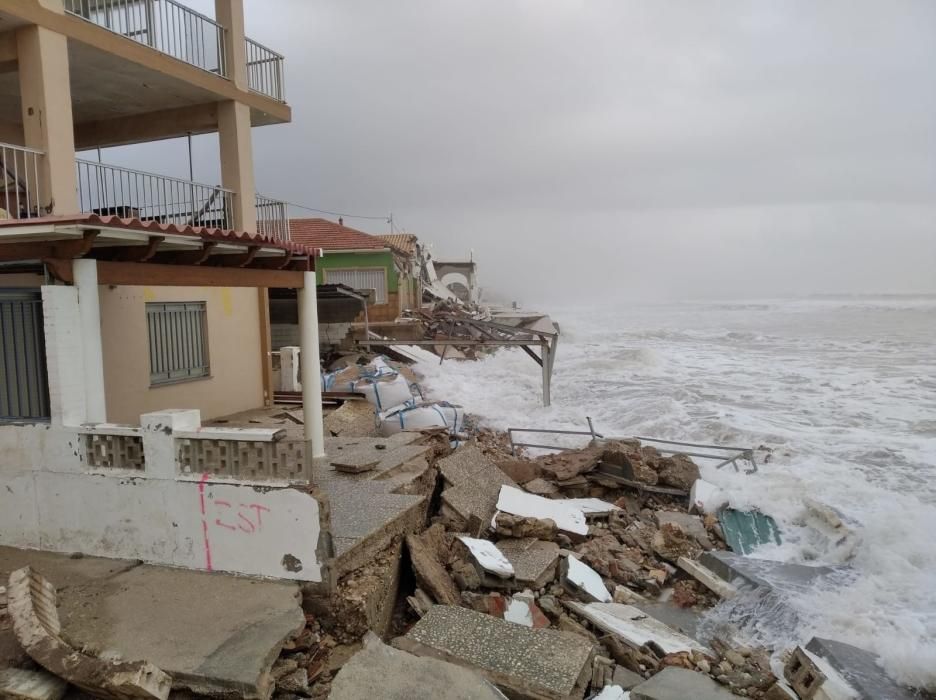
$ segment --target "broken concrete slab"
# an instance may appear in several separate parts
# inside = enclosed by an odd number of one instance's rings
[[[490,541],[463,536],[456,538],[467,548],[476,564],[486,573],[502,578],[512,578],[515,572],[512,564],[498,548],[495,544]]]
[[[644,682],[645,679],[639,674],[620,665],[616,665],[613,671],[612,678],[612,684],[618,686],[625,690],[630,690],[634,687]]]
[[[563,576],[562,582],[584,600],[588,602],[611,603],[612,597],[600,576],[596,571],[574,556],[566,556],[561,564]]]
[[[53,674],[45,671],[36,671],[14,668],[2,668],[0,672],[0,698],[11,700],[58,700],[64,696],[68,685],[64,680]]]
[[[373,455],[352,454],[345,457],[336,457],[331,460],[332,466],[338,471],[346,473],[361,473],[370,471],[376,468],[382,459]]]
[[[736,553],[746,555],[751,553],[758,547],[765,544],[781,544],[780,532],[775,520],[771,517],[757,511],[741,511],[729,508],[725,508],[720,511],[718,516],[726,542],[731,550]]]
[[[782,592],[793,593],[802,593],[822,580],[847,576],[849,570],[844,567],[809,566],[756,559],[725,551],[704,552],[698,562],[724,580],[733,583],[737,588],[738,584],[754,587],[761,586]]]
[[[555,578],[560,548],[556,543],[530,538],[504,539],[497,542],[497,548],[510,563],[514,571],[514,578],[505,580],[487,577],[482,580],[486,587],[520,588],[527,587],[538,590]]]
[[[367,401],[346,401],[343,405],[326,415],[323,422],[325,434],[338,437],[377,437],[377,424],[375,407]]]
[[[118,650],[125,658],[146,659],[171,675],[174,687],[212,695],[233,695],[246,698],[267,698],[272,687],[268,673],[284,642],[297,634],[306,625],[297,583],[262,580],[153,566],[139,566],[113,576],[62,589],[58,597],[64,638],[80,640],[91,649]]]
[[[662,527],[665,524],[675,524],[693,538],[706,551],[712,550],[714,546],[702,521],[698,516],[682,512],[672,511],[664,511],[660,510],[655,512],[655,518],[658,525]]]
[[[406,543],[412,566],[418,585],[438,603],[445,605],[458,605],[460,601],[460,594],[454,582],[439,558],[436,550],[424,536],[406,535]]]
[[[442,513],[451,523],[455,529],[464,531],[472,517],[476,518],[486,525],[490,523],[495,511],[500,489],[503,485],[515,487],[515,482],[486,457],[475,443],[469,443],[458,448],[450,455],[440,460],[437,465],[447,486],[442,493]]]
[[[680,557],[677,562],[677,566],[712,591],[724,599],[731,599],[738,593],[737,588],[729,582],[718,576],[712,571],[698,562],[684,557]]]
[[[584,536],[588,534],[588,527],[584,513],[580,508],[565,505],[560,502],[527,493],[515,487],[504,485],[500,489],[496,504],[497,510],[518,516],[554,521],[560,530]]]
[[[704,674],[677,667],[667,667],[659,673],[631,690],[631,700],[709,700],[733,700],[736,696]]]
[[[890,700],[911,700],[920,696],[916,691],[899,685],[890,679],[877,663],[877,657],[868,651],[838,641],[819,638],[813,638],[806,646],[805,650],[823,659],[843,677],[853,689],[857,691],[863,700],[876,700],[886,698]]]
[[[150,662],[142,660],[129,661],[106,659],[76,649],[62,638],[57,606],[56,590],[49,581],[27,566],[10,574],[8,589],[8,612],[12,620],[17,639],[31,658],[52,673],[98,697],[113,698],[145,698],[155,700],[167,700],[173,682],[170,676]]]
[[[577,635],[546,629],[531,629],[460,607],[434,606],[405,636],[394,639],[393,646],[420,656],[430,656],[475,669],[511,696],[536,700],[556,700],[582,697],[591,672],[591,661],[594,651],[592,644]]]
[[[411,700],[436,700],[442,696],[456,700],[503,700],[504,696],[486,680],[478,674],[461,666],[431,658],[419,657],[383,644],[375,635],[369,633],[365,638],[363,647],[340,670],[332,684],[329,696],[330,700],[359,700],[363,698],[397,698]]]
[[[595,603],[583,604],[572,601],[563,601],[569,608],[602,630],[614,635],[633,648],[639,649],[651,642],[665,654],[694,651],[712,654],[704,645],[664,624],[645,612],[633,606],[614,603]]]

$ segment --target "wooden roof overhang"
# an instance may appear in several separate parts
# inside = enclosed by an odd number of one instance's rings
[[[171,225],[91,215],[76,217],[46,217],[42,219],[0,221],[0,262],[41,262],[53,277],[65,283],[72,283],[74,279],[72,264],[74,259],[87,258],[98,260],[98,284],[141,286],[206,286],[280,288],[300,288],[304,286],[304,272],[314,271],[318,249],[266,237],[225,230]]]

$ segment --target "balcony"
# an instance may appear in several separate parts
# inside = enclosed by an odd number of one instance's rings
[[[134,41],[143,44],[183,62],[222,77],[229,78],[230,58],[225,55],[225,27],[214,20],[183,5],[175,0],[63,0],[66,12]],[[247,73],[248,86],[251,91],[271,98],[279,102],[285,102],[283,67],[285,57],[250,39],[246,39]]]
[[[186,226],[226,229],[234,229],[234,191],[217,186],[76,158],[76,176],[79,211]],[[47,215],[49,195],[41,190],[40,159],[45,156],[41,151],[0,143],[0,218],[31,219]],[[287,203],[258,194],[256,198],[257,232],[283,242],[289,240]]]

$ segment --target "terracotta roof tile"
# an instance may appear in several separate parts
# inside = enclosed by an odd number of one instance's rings
[[[153,235],[171,235],[194,236],[206,240],[244,244],[249,243],[260,243],[266,247],[277,248],[301,255],[317,256],[318,252],[314,247],[296,242],[284,241],[267,235],[253,234],[226,229],[185,225],[167,224],[151,220],[145,221],[135,218],[121,218],[117,216],[92,214],[79,214],[71,216],[48,216],[29,219],[10,219],[0,220],[0,228],[43,224],[99,226],[110,228],[118,228],[144,232]]]
[[[379,237],[321,218],[304,218],[300,219],[290,219],[290,236],[293,241],[320,248],[325,251],[352,250],[380,250],[388,248],[388,244]]]
[[[405,256],[414,255],[416,252],[417,236],[413,234],[385,234],[379,236],[387,245]]]

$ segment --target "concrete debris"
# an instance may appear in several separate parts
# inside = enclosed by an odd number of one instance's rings
[[[490,523],[494,515],[499,494],[502,486],[516,487],[516,483],[484,455],[476,444],[470,443],[457,448],[452,454],[438,461],[438,466],[447,487],[442,491],[442,505],[441,514],[452,526],[453,530],[464,531],[473,516],[485,524]]]
[[[677,561],[677,566],[720,597],[724,599],[732,599],[738,592],[735,586],[719,577],[713,572],[698,562],[681,556]]]
[[[496,504],[497,510],[520,516],[554,521],[559,529],[563,531],[583,536],[588,534],[588,527],[584,513],[580,508],[570,507],[559,502],[527,493],[513,486],[505,485],[500,488],[500,492]]]
[[[796,694],[803,700],[859,700],[858,692],[824,659],[800,647],[796,647],[784,669],[784,675]],[[890,696],[864,696],[869,699]]]
[[[440,559],[439,549],[430,543],[430,539],[434,533],[441,533],[441,526],[434,526],[421,535],[407,535],[405,539],[416,580],[420,587],[424,590],[438,603],[445,605],[458,605],[460,598],[459,592],[454,582]]]
[[[528,483],[539,479],[542,472],[538,464],[530,461],[517,459],[497,461],[497,467],[515,482],[524,486],[529,490]]]
[[[393,645],[399,649],[424,657],[432,657],[473,668],[512,697],[528,698],[532,700],[559,700],[569,698],[582,698],[590,676],[593,645],[579,636],[547,629],[531,629],[463,608],[436,605],[404,636],[394,640]]]
[[[804,651],[814,658],[820,659],[841,675],[862,700],[910,700],[921,697],[916,691],[900,686],[889,678],[880,667],[874,654],[864,650],[838,641],[818,638],[813,638],[806,646]]]
[[[602,457],[601,449],[589,447],[585,449],[548,454],[538,459],[537,463],[542,473],[554,481],[566,481],[591,471],[595,469]]]
[[[631,690],[631,700],[733,700],[735,696],[704,674],[682,668],[668,667],[648,680]]]
[[[653,551],[661,557],[673,563],[677,562],[680,557],[697,558],[703,549],[695,539],[680,526],[674,522],[664,522],[654,534],[652,542]]]
[[[804,520],[807,527],[811,529],[822,542],[816,544],[821,548],[824,558],[828,561],[844,562],[851,558],[861,542],[861,537],[857,530],[857,525],[846,523],[844,516],[837,510],[823,503],[808,498],[804,499],[805,513]]]
[[[553,482],[540,478],[530,481],[523,485],[525,490],[536,495],[547,497],[553,497],[560,493],[559,487]]]
[[[673,524],[677,526],[696,541],[704,550],[709,551],[714,549],[714,545],[708,533],[702,520],[699,516],[679,511],[659,510],[655,512],[656,523],[661,527],[666,524]]]
[[[355,654],[338,673],[331,687],[330,700],[359,700],[363,698],[405,698],[409,700],[438,700],[441,696],[453,700],[504,700],[504,695],[480,675],[464,667],[436,659],[416,656],[383,644],[376,635],[369,633],[365,636],[363,649]]]
[[[519,516],[499,512],[494,516],[493,526],[496,534],[503,537],[516,538],[532,538],[549,541],[555,540],[558,533],[558,528],[554,520]]]
[[[458,540],[466,546],[475,562],[486,572],[502,578],[509,578],[514,576],[515,572],[512,564],[498,548],[490,541],[467,537],[459,535]]]
[[[0,669],[0,698],[12,700],[58,700],[64,696],[68,684],[61,678],[45,671],[35,671],[13,668]]]
[[[810,566],[755,559],[724,551],[705,552],[699,559],[699,563],[724,580],[732,583],[736,586],[761,587],[791,594],[801,593],[813,587],[819,580],[848,575],[848,570],[842,567]]]
[[[778,681],[771,686],[763,696],[763,700],[800,700],[799,696],[796,694],[794,690],[785,683],[781,681]]]
[[[527,587],[538,590],[554,579],[556,575],[560,549],[556,543],[531,538],[522,538],[518,539],[502,539],[497,544],[497,548],[510,563],[514,571],[513,578],[508,580],[487,578],[482,583],[488,587]]]
[[[612,677],[615,664],[613,659],[598,655],[593,660],[593,666],[591,684],[591,688],[601,688],[610,685],[612,681]]]
[[[603,631],[614,635],[633,648],[639,649],[651,643],[664,654],[698,651],[704,654],[711,654],[710,650],[698,642],[676,631],[655,619],[636,607],[614,603],[590,603],[586,605],[571,601],[566,601],[567,606]]]
[[[609,603],[613,598],[598,573],[586,564],[580,561],[574,556],[567,556],[560,565],[563,570],[563,583],[584,600],[590,602]]]
[[[144,661],[128,662],[102,659],[76,649],[63,640],[57,610],[57,598],[55,588],[42,576],[28,567],[11,572],[8,587],[8,608],[18,642],[34,660],[52,673],[98,697],[113,698],[147,698],[164,700],[168,697],[172,682],[170,677],[152,664]]]
[[[707,514],[713,514],[717,512],[728,505],[728,496],[723,490],[711,483],[702,479],[697,479],[693,484],[690,490],[690,510],[698,513]]]
[[[347,457],[338,457],[331,460],[332,466],[338,471],[346,473],[361,473],[374,470],[381,461],[381,458],[370,455],[356,455],[352,454]]]
[[[613,684],[620,687],[624,690],[630,690],[643,682],[644,678],[639,674],[628,669],[620,665],[616,665],[613,671],[612,680]]]

